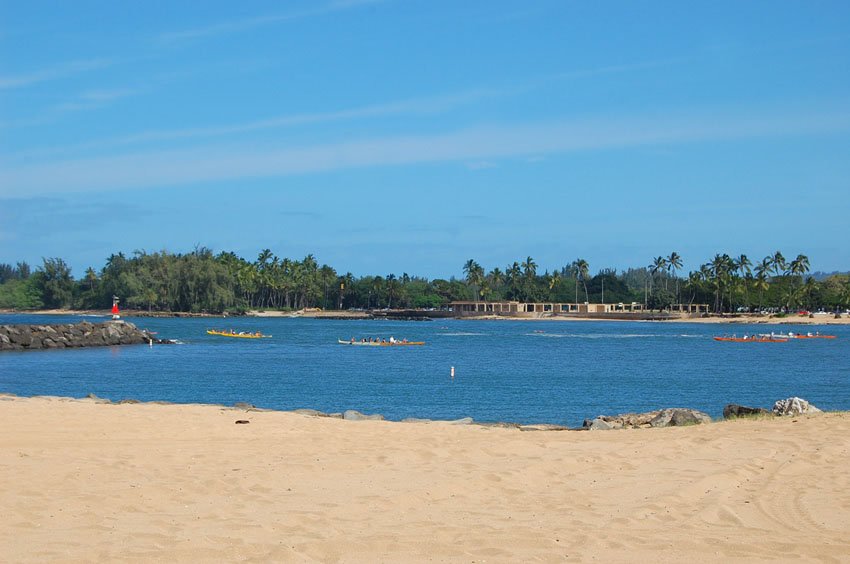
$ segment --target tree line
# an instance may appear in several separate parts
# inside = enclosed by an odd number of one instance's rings
[[[452,301],[469,300],[576,303],[641,303],[652,309],[665,309],[676,303],[709,304],[713,312],[758,311],[788,311],[796,308],[833,310],[850,306],[850,276],[838,274],[819,281],[809,275],[809,258],[802,254],[789,261],[778,251],[754,263],[745,255],[718,254],[686,276],[680,276],[682,257],[676,252],[653,258],[647,266],[619,270],[603,268],[591,276],[589,262],[579,257],[560,268],[541,272],[532,257],[488,270],[471,258],[462,265],[463,278],[431,279],[404,274],[353,276],[350,272],[342,274],[329,265],[319,263],[311,253],[300,260],[279,257],[266,248],[252,262],[229,252],[216,253],[202,246],[184,254],[137,251],[129,257],[120,252],[109,257],[99,273],[90,267],[76,280],[62,258],[47,258],[34,270],[25,261],[14,265],[0,263],[0,309],[102,309],[111,306],[113,296],[119,296],[124,307],[161,312],[238,312],[253,309],[296,310],[306,308],[339,309],[446,308]]]

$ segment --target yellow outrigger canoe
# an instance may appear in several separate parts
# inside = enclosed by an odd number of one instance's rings
[[[207,330],[206,333],[212,335],[235,338],[254,339],[271,338],[271,335],[264,335],[258,332],[254,333],[232,333],[228,331],[211,330]]]

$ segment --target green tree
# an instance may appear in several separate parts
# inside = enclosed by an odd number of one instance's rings
[[[45,306],[51,308],[65,308],[71,305],[73,295],[74,281],[71,275],[71,271],[62,258],[44,258],[42,267],[35,274],[37,287],[40,291],[42,300]]]

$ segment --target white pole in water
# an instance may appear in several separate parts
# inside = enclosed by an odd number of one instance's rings
[[[455,367],[453,366],[451,366],[450,375],[452,380],[454,379],[455,375]]]

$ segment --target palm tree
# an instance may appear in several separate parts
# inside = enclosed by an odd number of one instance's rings
[[[548,285],[550,292],[549,300],[552,300],[552,293],[555,287],[559,284],[561,279],[559,271],[554,271],[548,278]]]
[[[806,274],[809,270],[809,260],[807,256],[800,254],[790,263],[790,273],[796,275],[800,275],[801,277]]]
[[[586,303],[589,303],[589,300],[586,282],[588,278],[589,274],[589,265],[587,261],[581,258],[578,258],[573,262],[574,270],[577,280],[580,279],[583,285],[585,291],[586,297]]]
[[[811,305],[812,294],[816,291],[818,287],[818,282],[812,277],[810,276],[806,278],[805,282],[802,287],[802,293],[806,300],[804,304],[807,308],[811,309],[812,303]]]
[[[89,286],[89,290],[94,290],[94,286],[97,280],[97,275],[91,266],[85,272],[85,279]]]
[[[652,276],[657,276],[661,272],[665,271],[667,266],[667,262],[665,258],[661,256],[659,256],[652,260],[654,261],[648,267]],[[652,286],[653,278],[650,278],[650,296],[652,293]]]
[[[474,259],[469,259],[464,265],[463,270],[466,276],[466,281],[470,289],[474,288],[474,298],[477,302],[479,298],[480,287],[483,280],[483,269]]]
[[[772,265],[773,271],[776,274],[785,273],[787,266],[786,260],[780,251],[776,251],[770,258],[770,261]]]
[[[257,263],[255,263],[259,266],[265,266],[269,260],[274,255],[270,249],[263,249],[258,256]]]
[[[699,287],[700,283],[705,279],[700,271],[691,271],[685,284],[685,285],[692,290],[690,299],[689,300],[689,306],[692,305],[694,299],[696,295],[696,291]]]
[[[731,287],[731,277],[733,265],[731,257],[727,254],[716,254],[714,258],[709,265],[711,274],[715,288],[715,312],[720,312],[723,308],[723,291],[725,287]],[[731,293],[730,295],[730,309],[731,307]]]
[[[677,252],[672,252],[669,257],[667,257],[668,268],[668,272],[672,270],[672,274],[676,279],[676,297],[678,303],[679,301],[679,281],[677,276],[677,272],[682,266],[682,262],[681,257]]]
[[[533,278],[536,274],[537,265],[531,256],[528,256],[526,260],[522,263],[523,273],[527,278]]]
[[[511,266],[506,269],[510,288],[509,292],[512,299],[518,299],[520,294],[519,289],[520,284],[521,268],[518,262],[515,261]]]
[[[374,291],[376,298],[375,305],[376,309],[380,304],[380,295],[383,288],[383,278],[380,276],[375,276],[372,281],[372,285],[370,293],[371,295],[371,291]]]
[[[388,308],[391,309],[392,307],[392,301],[395,294],[397,290],[398,283],[395,274],[388,274],[386,277],[386,286],[388,298]]]
[[[788,272],[793,276],[798,276],[799,278],[792,281],[792,285],[796,285],[803,286],[803,280],[804,276],[809,270],[809,258],[799,253],[796,258],[792,260],[788,268]],[[800,295],[806,292],[800,287]],[[811,290],[811,284],[809,289]]]
[[[745,294],[746,307],[750,308],[749,295],[749,283],[752,277],[752,268],[751,270],[752,263],[745,253],[740,255],[740,256],[733,260],[734,267],[740,274],[743,279]]]
[[[476,268],[479,264],[473,259],[469,259],[464,263],[463,270],[468,282],[469,281],[471,274]]]
[[[505,276],[500,269],[496,267],[489,273],[487,277],[491,286],[494,291],[497,291],[504,282],[505,280]]]

